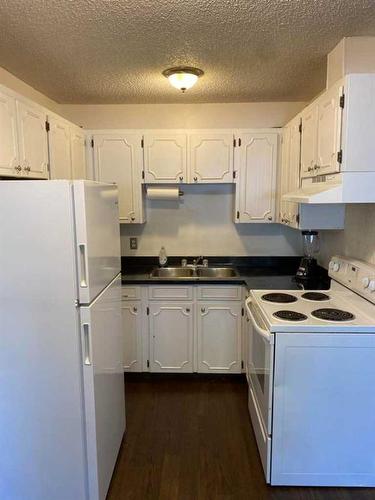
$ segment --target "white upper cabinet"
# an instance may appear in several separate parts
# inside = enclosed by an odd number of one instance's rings
[[[1,88],[0,93],[0,134],[1,138],[0,159],[0,175],[5,176],[42,179],[48,178],[48,150],[46,124],[46,112],[42,107],[32,103],[22,98],[18,98],[16,94],[6,89]]]
[[[277,160],[278,133],[250,132],[252,133],[243,133],[239,135],[238,159],[237,168],[239,171],[239,176],[237,180],[236,197],[236,213],[235,222],[241,222],[259,223],[262,222],[270,223],[275,221],[276,172]]]
[[[144,171],[145,175],[144,182],[147,183],[164,183],[162,184],[187,182],[187,135],[182,133],[164,132],[158,133],[146,133],[144,136]]]
[[[72,169],[72,179],[87,179],[86,170],[86,145],[85,134],[83,130],[78,127],[72,126],[70,128],[71,161]]]
[[[141,145],[142,139],[142,134],[125,134],[117,133],[115,134],[96,134],[93,136],[94,146],[94,159],[95,177],[97,181],[112,183],[116,183],[119,191],[119,214],[121,223],[141,223],[145,222],[145,214],[142,197],[142,149]]]
[[[48,145],[46,129],[46,113],[44,109],[38,106],[31,105],[22,101],[16,100],[18,127],[19,153],[20,157],[20,165],[27,177],[34,178],[48,178]]]
[[[316,175],[339,172],[340,171],[339,154],[341,147],[342,108],[340,105],[340,100],[343,95],[343,89],[342,85],[335,85],[321,96],[318,101],[318,124],[317,147]]]
[[[70,123],[60,117],[54,116],[49,116],[49,132],[48,136],[50,165],[50,173],[51,179],[72,179],[71,143],[71,136]]]
[[[17,130],[16,107],[15,98],[0,90],[0,134],[1,138],[0,157],[0,175],[5,176],[13,176],[20,173],[18,145],[17,134]]]
[[[234,139],[233,134],[205,133],[194,133],[189,135],[189,182],[194,183],[233,183],[233,143]]]
[[[302,122],[301,154],[301,177],[310,177],[316,174],[317,154],[317,136],[318,114],[318,105],[315,102],[303,111],[301,116]]]

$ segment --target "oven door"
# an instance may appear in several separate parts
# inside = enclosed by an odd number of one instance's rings
[[[272,396],[273,374],[274,346],[274,335],[269,332],[263,323],[255,305],[249,300],[247,301],[248,337],[248,366],[247,370],[251,388],[252,388],[262,422],[263,428],[267,435],[271,435],[272,417]]]

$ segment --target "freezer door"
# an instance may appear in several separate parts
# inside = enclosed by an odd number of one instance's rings
[[[122,355],[123,349],[121,313],[121,276],[118,276],[95,300],[90,306],[84,306],[80,307],[81,326],[82,360],[84,376],[84,394],[86,421],[89,496],[90,500],[104,500],[106,496],[125,429],[125,411],[123,365]]]
[[[117,187],[113,185],[88,181],[74,181],[73,185],[76,232],[76,244],[79,300],[80,304],[89,304],[114,278],[120,271],[121,264],[119,223]]]

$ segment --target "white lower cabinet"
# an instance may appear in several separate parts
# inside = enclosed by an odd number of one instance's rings
[[[150,371],[157,372],[193,372],[193,302],[164,302],[158,302],[150,303],[149,308],[150,359]]]
[[[122,299],[121,309],[122,313],[123,328],[124,336],[123,351],[124,371],[129,372],[142,372],[142,312],[141,301],[131,301]]]
[[[218,301],[216,302],[199,302],[197,305],[197,352],[198,372],[205,373],[241,373],[241,340],[242,308],[240,302]]]

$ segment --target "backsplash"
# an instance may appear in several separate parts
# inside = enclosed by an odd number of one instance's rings
[[[211,185],[189,186],[185,185],[181,187],[185,194],[179,201],[147,201],[147,223],[142,225],[121,225],[122,256],[149,256],[158,255],[161,246],[165,246],[168,255],[241,256],[290,256],[301,255],[302,250],[300,232],[277,224],[234,224],[233,220],[234,200],[234,185]],[[138,250],[130,250],[130,244],[129,239],[132,235],[138,238]]]
[[[321,247],[319,263],[326,268],[332,255],[340,255],[360,259],[375,265],[375,205],[366,204],[368,205],[359,204],[357,205],[348,205],[346,208],[346,214],[345,229],[342,231],[321,231]]]

